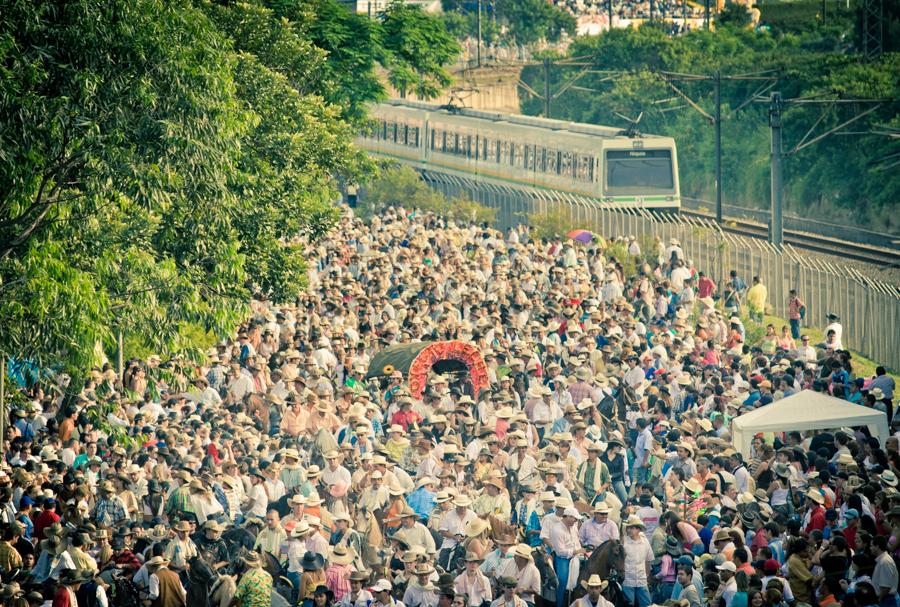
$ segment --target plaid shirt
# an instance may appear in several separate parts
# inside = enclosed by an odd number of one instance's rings
[[[117,526],[126,521],[128,517],[124,503],[119,497],[114,495],[112,497],[98,501],[95,511],[95,519],[101,525],[112,527]]]

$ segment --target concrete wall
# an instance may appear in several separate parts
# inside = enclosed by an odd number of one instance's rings
[[[522,67],[515,66],[493,67],[489,68],[460,70],[456,73],[454,82],[447,93],[435,99],[427,100],[432,103],[445,104],[450,103],[470,109],[489,110],[519,114],[520,109],[517,85]],[[388,86],[389,97],[396,98],[400,95]],[[418,99],[412,95],[407,95],[408,99]]]

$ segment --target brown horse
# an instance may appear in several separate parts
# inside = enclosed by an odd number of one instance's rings
[[[617,604],[621,578],[624,573],[625,561],[625,553],[623,544],[617,540],[609,540],[596,548],[582,565],[579,574],[579,583],[573,591],[573,600],[585,595],[584,587],[580,582],[588,580],[591,575],[598,574],[602,580],[609,581],[609,586],[605,594],[607,599]]]

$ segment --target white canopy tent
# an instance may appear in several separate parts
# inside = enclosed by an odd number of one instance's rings
[[[864,426],[883,444],[889,436],[887,417],[883,412],[810,390],[805,390],[735,418],[732,423],[732,437],[734,448],[746,457],[750,454],[751,442],[754,435],[761,432],[775,432],[798,431]]]

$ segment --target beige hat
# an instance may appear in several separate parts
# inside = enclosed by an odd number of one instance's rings
[[[514,557],[515,556],[529,560],[533,559],[532,553],[533,551],[532,547],[526,544],[521,543],[516,545],[512,552]]]

